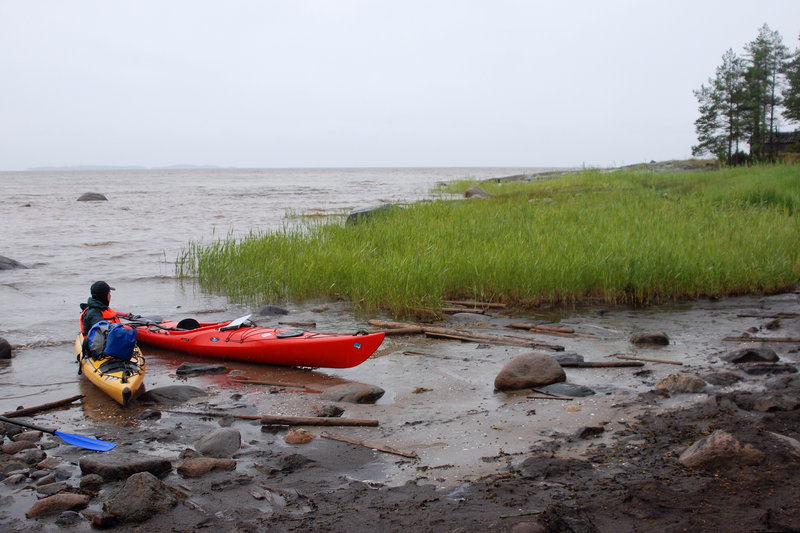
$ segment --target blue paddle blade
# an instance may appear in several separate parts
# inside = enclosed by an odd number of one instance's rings
[[[98,451],[108,451],[114,448],[117,444],[76,434],[65,433],[57,430],[53,432],[53,433],[64,441],[65,443],[86,449]]]

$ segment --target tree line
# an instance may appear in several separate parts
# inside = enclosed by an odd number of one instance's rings
[[[699,104],[699,117],[695,122],[698,144],[692,147],[693,155],[713,154],[721,161],[731,164],[738,164],[769,159],[775,156],[774,143],[782,135],[779,129],[781,117],[789,124],[800,122],[800,49],[790,52],[779,32],[771,30],[765,23],[759,30],[756,38],[745,45],[743,55],[738,55],[730,48],[725,52],[714,76],[694,92]]]

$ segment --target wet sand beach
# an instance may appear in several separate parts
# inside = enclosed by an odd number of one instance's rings
[[[494,391],[494,377],[509,360],[530,350],[524,347],[427,339],[419,335],[389,336],[377,353],[358,368],[333,372],[228,364],[226,374],[175,379],[172,386],[195,387],[209,394],[173,405],[139,401],[124,413],[90,392],[79,406],[49,412],[40,418],[118,443],[112,454],[158,457],[169,461],[169,470],[158,478],[180,496],[174,506],[141,524],[109,519],[102,509],[125,487],[125,479],[102,483],[70,527],[89,530],[91,517],[105,516],[117,531],[183,531],[209,527],[224,531],[367,530],[475,531],[691,531],[779,530],[798,527],[795,510],[798,494],[792,480],[798,469],[797,378],[798,343],[767,343],[781,358],[768,369],[748,374],[750,366],[725,362],[725,355],[752,343],[722,340],[744,334],[780,338],[800,337],[797,293],[763,297],[741,297],[647,310],[599,309],[521,316],[504,312],[458,313],[437,325],[485,335],[533,339],[583,356],[586,362],[621,361],[617,354],[682,364],[642,363],[642,367],[566,368],[567,384],[585,392],[568,400],[540,399],[530,389],[509,393]],[[376,419],[376,427],[303,427],[316,438],[305,444],[287,444],[288,426],[261,425],[259,421],[184,413],[315,416],[318,406],[339,406],[345,418]],[[239,432],[242,446],[226,458],[235,460],[234,470],[218,469],[193,478],[180,473],[202,437],[223,428]],[[71,514],[28,519],[23,516],[41,495],[36,482],[31,478],[0,487],[6,507],[3,522],[9,530],[48,530]],[[758,462],[749,462],[733,453],[709,468],[684,466],[678,460],[690,446],[720,429],[763,453]],[[373,405],[324,400],[320,392],[348,380],[381,387],[386,394]],[[45,450],[72,490],[82,493],[80,459],[86,453],[64,445]],[[524,321],[572,328],[582,336],[558,337],[512,330],[507,325]],[[706,384],[698,392],[670,392],[656,387],[670,373],[696,377]],[[631,344],[631,334],[654,331],[664,332],[670,339],[667,346]],[[333,306],[324,310],[296,309],[285,319],[299,322],[345,312]],[[307,390],[289,386],[241,384],[242,378],[271,383],[307,384]],[[322,432],[362,441],[366,446],[322,437]],[[372,449],[370,445],[385,446],[413,457]]]

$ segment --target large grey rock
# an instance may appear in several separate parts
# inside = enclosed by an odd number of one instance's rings
[[[714,433],[697,441],[681,454],[679,461],[682,465],[692,468],[717,469],[727,469],[738,464],[758,464],[764,457],[764,453],[749,444],[743,445],[731,434],[717,429]]]
[[[135,473],[146,472],[156,476],[162,476],[173,470],[170,461],[164,458],[137,454],[111,451],[100,455],[85,456],[80,459],[79,464],[82,474],[97,474],[107,481],[120,480],[125,479]]]
[[[4,338],[0,337],[0,359],[10,359],[13,355],[10,343]]]
[[[156,388],[148,391],[138,397],[138,402],[152,402],[158,404],[177,404],[186,402],[194,398],[208,396],[205,391],[197,387],[189,386],[175,385]]]
[[[285,315],[289,314],[289,311],[281,307],[274,305],[269,304],[261,307],[254,313],[258,316],[264,316]]]
[[[465,191],[464,196],[466,198],[486,198],[492,196],[490,194],[478,185],[472,185]]]
[[[77,201],[107,201],[107,199],[104,195],[100,193],[90,192],[86,192],[79,197]]]
[[[228,371],[224,365],[218,364],[194,363],[184,362],[176,369],[176,375],[183,376],[191,376],[206,375],[223,374]]]
[[[350,225],[365,221],[377,215],[388,213],[396,207],[391,204],[381,204],[383,205],[362,208],[356,209],[350,212],[346,220],[346,224]]]
[[[324,400],[335,401],[363,404],[372,404],[382,397],[385,392],[382,388],[372,385],[357,383],[346,383],[339,385],[333,386],[325,390],[319,397]]]
[[[566,381],[566,374],[558,362],[548,355],[533,352],[518,356],[507,364],[495,378],[495,388],[502,391],[515,390],[543,386]]]
[[[147,472],[140,472],[129,477],[118,494],[104,504],[104,510],[122,522],[144,522],[154,515],[166,513],[178,504],[180,497],[178,491],[168,486],[156,477]]]
[[[694,393],[699,392],[705,388],[707,384],[702,379],[686,374],[671,374],[659,380],[655,385],[655,389],[660,390],[665,390],[672,393]]]
[[[730,352],[721,358],[725,361],[738,364],[751,363],[774,362],[778,361],[779,358],[776,352],[770,348],[762,347],[747,347]]]
[[[761,363],[751,363],[753,364],[742,365],[741,369],[747,374],[760,376],[769,375],[773,375],[796,374],[798,371],[797,367],[791,364]]]
[[[202,454],[209,457],[224,458],[229,457],[238,451],[241,446],[241,435],[238,430],[231,428],[223,428],[212,432],[200,438],[195,445],[195,449]]]
[[[595,395],[595,391],[588,387],[570,383],[563,382],[559,383],[555,383],[544,387],[541,389],[546,392],[560,396],[577,397],[585,397]]]
[[[27,269],[28,267],[17,261],[13,259],[0,255],[0,270],[21,269]]]

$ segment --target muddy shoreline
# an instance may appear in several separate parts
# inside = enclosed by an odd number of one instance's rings
[[[330,375],[305,370],[244,367],[230,368],[226,374],[178,380],[182,384],[207,390],[209,395],[173,405],[139,403],[124,413],[92,408],[103,399],[86,396],[81,407],[56,410],[36,419],[48,426],[62,425],[118,444],[114,453],[167,458],[173,467],[160,481],[181,495],[179,504],[142,522],[90,523],[125,485],[123,480],[103,483],[97,491],[82,489],[79,462],[86,452],[54,442],[47,434],[37,444],[51,460],[48,472],[56,473],[70,490],[91,495],[85,509],[28,519],[24,515],[43,494],[33,472],[14,483],[0,483],[0,526],[9,531],[31,531],[90,530],[102,524],[115,531],[185,531],[209,528],[221,531],[379,530],[452,531],[779,531],[799,529],[797,479],[800,458],[786,442],[800,439],[800,377],[786,369],[798,367],[798,342],[755,343],[773,349],[781,357],[774,373],[750,374],[745,366],[725,362],[722,357],[745,344],[721,339],[744,334],[788,338],[800,337],[798,294],[792,293],[765,297],[740,297],[643,310],[593,309],[544,315],[456,313],[440,326],[491,335],[511,335],[554,344],[594,362],[618,360],[618,354],[681,362],[681,366],[655,363],[629,368],[566,368],[568,384],[594,392],[568,401],[529,398],[531,391],[504,393],[493,391],[494,376],[510,359],[529,350],[524,347],[427,339],[418,335],[391,336],[363,368]],[[180,414],[187,412],[313,416],[321,396],[289,387],[235,384],[228,378],[238,376],[266,381],[303,382],[316,391],[346,381],[361,381],[387,390],[377,404],[334,403],[344,410],[344,417],[380,420],[379,427],[304,428],[317,437],[305,444],[289,444],[284,440],[290,428],[234,418]],[[177,470],[202,436],[221,428],[234,428],[241,434],[241,448],[233,454],[235,470],[214,470],[198,477],[184,477]],[[733,460],[715,468],[687,468],[678,459],[693,443],[721,429],[764,453],[758,464]],[[567,326],[586,335],[565,338],[510,330],[510,322],[535,321]],[[703,379],[707,386],[693,394],[658,391],[655,384],[672,373]],[[321,437],[322,430],[415,453],[413,459]],[[668,346],[634,346],[629,336],[642,331],[663,331],[671,338]],[[287,320],[308,321],[309,312],[297,312]]]

